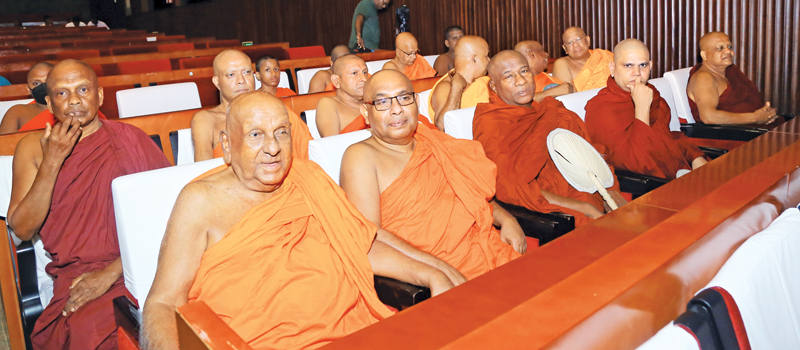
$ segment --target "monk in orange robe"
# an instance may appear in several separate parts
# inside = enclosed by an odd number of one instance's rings
[[[545,72],[547,67],[549,54],[544,49],[540,43],[536,41],[531,40],[519,42],[515,47],[515,50],[523,55],[527,59],[530,71],[533,75],[536,88],[534,99],[536,102],[540,102],[546,97],[550,96],[555,97],[575,92],[574,87],[569,83],[564,83]]]
[[[419,54],[418,42],[412,33],[404,32],[397,35],[395,43],[396,49],[396,54],[395,58],[385,63],[382,69],[393,69],[404,73],[409,79],[414,80],[429,78],[436,76],[437,72],[430,65],[427,60]]]
[[[446,112],[459,109],[473,107],[480,103],[488,102],[489,91],[488,84],[489,79],[486,75],[486,68],[489,61],[489,50],[488,43],[482,38],[475,36],[463,36],[455,45],[455,68],[442,78],[432,87],[429,105],[429,115],[439,130],[444,131],[444,116]]]
[[[550,157],[546,143],[547,137],[556,128],[567,129],[592,142],[581,119],[552,97],[546,98],[540,103],[533,101],[534,90],[533,77],[523,56],[515,51],[503,51],[493,58],[489,68],[491,93],[490,102],[477,105],[473,125],[474,138],[482,144],[488,158],[497,163],[498,173],[496,198],[501,201],[541,212],[562,212],[575,216],[576,226],[585,225],[608,211],[600,194],[592,194],[581,192],[571,186],[561,174]],[[626,202],[619,193],[617,180],[608,192],[619,206]],[[594,145],[602,155],[606,151],[601,145]]]
[[[700,44],[702,62],[691,69],[687,89],[687,93],[691,110],[696,123],[723,124],[769,124],[781,117],[776,113],[776,109],[771,107],[769,102],[764,103],[763,98],[757,87],[733,62],[734,53],[731,41],[726,34],[719,32],[711,32],[701,37]]]
[[[484,154],[479,143],[469,140],[456,139],[442,132],[421,126],[417,123],[418,110],[412,82],[398,71],[386,70],[377,73],[369,80],[365,89],[365,97],[373,101],[363,106],[362,111],[370,120],[372,137],[348,148],[343,157],[340,182],[348,197],[368,220],[379,226],[377,238],[413,258],[445,272],[455,285],[478,276],[520,256],[527,248],[527,241],[515,218],[492,201],[496,179],[496,167]]]
[[[340,57],[334,64],[333,69],[334,73],[331,78],[336,90],[336,95],[332,97],[324,97],[319,100],[317,106],[316,122],[320,135],[324,137],[366,129],[367,124],[359,109],[363,101],[363,89],[369,74],[366,64],[362,58],[353,54]]]
[[[583,91],[605,87],[607,79],[610,74],[609,64],[613,62],[613,53],[609,51],[600,49],[589,50],[591,38],[580,28],[574,27],[569,27],[562,35],[563,47],[568,56],[560,58],[554,62],[553,76],[561,81],[571,83],[574,87],[576,91]]]
[[[42,112],[47,111],[47,105],[45,98],[47,93],[44,84],[47,76],[54,65],[46,62],[41,62],[33,65],[29,70],[27,76],[27,88],[32,97],[34,97],[34,101],[28,104],[23,104],[12,106],[5,114],[0,123],[0,134],[12,133],[18,131],[31,120]],[[29,128],[27,130],[34,130]]]
[[[280,83],[280,75],[281,71],[279,62],[274,56],[266,55],[257,60],[256,67],[255,78],[261,82],[261,86],[259,91],[272,94],[278,97],[295,96],[296,94],[292,89],[277,87]]]
[[[178,349],[175,308],[192,301],[204,301],[226,323],[253,348],[279,348],[296,349],[317,348],[392,315],[391,311],[379,301],[372,282],[375,274],[432,287],[432,294],[439,294],[454,286],[443,272],[408,257],[375,238],[377,229],[347,199],[344,192],[315,163],[292,156],[291,126],[284,104],[273,96],[261,93],[247,93],[233,100],[222,137],[225,159],[230,165],[187,185],[177,199],[164,236],[155,279],[143,310],[143,340],[146,348]]]
[[[53,297],[33,327],[31,341],[34,349],[117,349],[117,337],[112,299],[129,294],[124,284],[110,183],[119,176],[170,166],[165,156],[144,132],[129,124],[99,119],[98,111],[103,99],[103,91],[92,68],[81,61],[65,60],[56,65],[47,77],[48,105],[57,119],[57,124],[48,124],[44,131],[29,134],[20,140],[15,151],[13,181],[7,223],[19,238],[26,241],[39,234],[46,250],[54,259],[46,266],[46,272],[53,277]]]
[[[627,170],[636,173],[670,179],[675,179],[679,170],[693,170],[707,163],[703,152],[688,141],[685,135],[674,137],[669,128],[669,124],[671,116],[669,107],[656,88],[647,83],[652,66],[649,50],[640,40],[628,39],[619,43],[614,50],[614,61],[607,86],[587,103],[585,121],[587,130],[592,140],[606,147],[608,151],[608,162],[616,168]]]
[[[317,71],[311,79],[309,85],[308,93],[314,93],[326,91],[333,91],[334,89],[331,79],[333,72],[332,68],[335,62],[339,57],[350,54],[350,49],[345,45],[338,45],[331,51],[330,60],[331,68]]]

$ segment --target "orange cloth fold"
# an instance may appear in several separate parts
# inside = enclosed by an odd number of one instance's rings
[[[418,119],[419,123],[423,124],[424,125],[433,130],[438,130],[438,129],[428,118],[421,114],[419,114]]]
[[[292,90],[290,90],[292,89],[278,87],[277,90],[276,94],[275,96],[281,98],[279,97],[294,96],[298,95]]]
[[[728,85],[724,92],[719,96],[717,110],[725,111],[733,113],[751,113],[764,106],[765,104],[763,97],[757,86],[734,64],[725,69],[725,76],[728,81]],[[703,123],[696,104],[690,97],[688,100],[691,111],[696,123]],[[702,67],[702,63],[699,63],[690,70],[690,79]],[[687,122],[683,119],[682,122]]]
[[[485,103],[489,102],[489,89],[488,84],[490,79],[487,75],[476,79],[465,89],[462,95],[460,109],[478,106],[479,103]],[[429,115],[431,120],[435,120],[435,112],[432,105],[432,97],[428,104]],[[436,87],[450,74],[448,74],[437,81],[431,89],[432,92],[435,91]]]
[[[612,52],[600,49],[593,50],[588,50],[591,54],[590,58],[578,74],[573,79],[573,84],[577,92],[599,88],[606,87],[606,83],[607,79],[610,75],[609,63],[613,62],[614,56]]]
[[[329,83],[326,87],[324,91],[334,91],[335,89],[334,85],[331,83],[333,82]]]
[[[418,126],[415,137],[417,144],[411,158],[401,173],[380,196],[382,227],[415,247],[439,258],[457,269],[469,280],[521,256],[511,246],[501,241],[499,232],[493,225],[493,206],[489,202],[494,197],[496,181],[496,166],[486,157],[480,144],[476,141],[456,139],[440,131]]]
[[[555,87],[562,83],[561,81],[555,78],[544,72],[542,72],[534,77],[536,87],[535,92],[541,92],[548,89]]]
[[[308,127],[304,121],[291,109],[287,108],[287,113],[288,113],[291,125],[291,131],[293,150],[293,157],[296,159],[309,159],[308,150],[308,145],[310,140],[313,140],[313,136],[311,135]],[[213,158],[220,158],[224,156],[223,150],[220,142],[219,141],[213,150]]]
[[[392,315],[391,311],[380,302],[374,289],[373,272],[367,256],[377,230],[347,199],[343,191],[314,162],[295,159],[283,184],[274,196],[253,208],[216,243],[204,253],[188,297],[189,301],[202,300],[226,323],[253,348],[291,348],[296,349],[317,348]]]
[[[342,134],[362,130],[368,128],[368,126],[365,119],[363,115],[359,115],[339,132]]]
[[[687,137],[680,132],[676,138],[668,129],[671,116],[669,107],[658,91],[651,84],[646,85],[653,91],[653,101],[650,107],[650,115],[649,125],[635,118],[635,106],[631,97],[631,93],[620,88],[610,76],[606,87],[587,103],[585,121],[590,138],[608,149],[608,162],[615,167],[636,173],[675,180],[678,169],[692,170],[692,160],[705,155],[700,149],[689,142]]]
[[[494,92],[490,92],[490,102],[479,104],[476,109],[473,125],[474,139],[482,144],[488,158],[497,163],[497,199],[504,202],[525,207],[531,210],[547,213],[557,211],[574,215],[577,227],[588,223],[592,220],[579,212],[551,204],[544,197],[540,191],[545,190],[557,195],[575,199],[592,204],[600,211],[604,209],[602,196],[598,193],[592,194],[581,192],[572,187],[561,174],[550,157],[546,143],[548,134],[557,128],[570,130],[592,143],[582,120],[574,113],[565,108],[562,103],[549,96],[540,103],[533,101],[531,107],[520,107],[507,104],[503,101]],[[606,153],[603,146],[592,144],[602,154]],[[618,191],[619,186],[615,176],[615,183],[611,189]]]
[[[415,80],[429,78],[436,76],[437,72],[435,69],[433,69],[425,58],[417,54],[417,57],[412,65],[408,66],[404,69],[404,73],[411,81]]]
[[[19,132],[23,131],[38,130],[45,129],[48,122],[52,127],[58,122],[57,118],[47,109],[46,109],[30,120],[26,123],[18,130]],[[98,110],[97,114],[99,118],[105,120],[107,119],[102,112]]]

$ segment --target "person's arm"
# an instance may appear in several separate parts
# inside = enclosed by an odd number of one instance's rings
[[[699,72],[690,79],[688,90],[690,94],[697,106],[700,118],[704,123],[711,124],[766,124],[772,122],[777,118],[776,109],[770,107],[769,101],[762,107],[751,113],[734,113],[718,110],[719,98],[717,85],[713,77],[709,72]]]
[[[334,136],[339,134],[341,130],[341,127],[336,107],[335,102],[332,98],[326,97],[321,99],[318,103],[316,111],[316,123],[318,131],[322,137]]]
[[[635,107],[634,117],[643,122],[645,126],[650,126],[650,111],[653,101],[654,91],[651,89],[642,82],[640,78],[638,78],[632,83],[627,85],[631,93],[631,97]]]
[[[19,130],[20,126],[19,121],[16,110],[18,109],[17,106],[12,106],[6,113],[0,123],[0,134],[4,134],[13,133]]]
[[[557,195],[545,190],[541,190],[542,194],[549,203],[555,205],[563,207],[580,212],[589,217],[595,219],[600,218],[603,214],[602,212],[592,205],[588,203],[574,199]]]
[[[455,286],[467,281],[459,271],[443,261],[417,248],[381,227],[380,191],[377,176],[377,170],[367,148],[369,146],[361,144],[355,144],[347,149],[343,157],[340,178],[340,185],[346,193],[348,198],[364,216],[378,227],[376,240],[382,242],[395,249],[412,259],[436,268],[445,273]]]
[[[98,298],[107,292],[116,281],[119,280],[123,273],[121,259],[119,257],[103,269],[85,273],[72,280],[70,288],[70,296],[62,312],[62,316],[67,316],[76,311],[82,306],[87,303]]]
[[[550,96],[555,97],[573,93],[575,92],[574,87],[571,83],[561,83],[557,87],[551,88],[547,90],[535,93],[534,99],[537,103],[540,102],[545,98]]]
[[[364,42],[362,36],[362,31],[363,25],[365,21],[365,17],[363,14],[359,14],[357,17],[355,24],[356,35],[357,41],[357,48],[366,49],[364,45]]]
[[[48,124],[43,135],[37,145],[36,138],[38,134],[26,136],[20,143],[15,152],[13,163],[12,192],[8,212],[8,224],[14,231],[17,237],[24,241],[30,240],[41,228],[49,212],[54,188],[58,174],[65,159],[71,152],[81,135],[80,123],[77,119],[69,118],[63,123],[59,123],[52,127]],[[41,153],[41,163],[37,165],[35,161]]]
[[[504,243],[511,245],[518,253],[525,254],[527,247],[527,241],[521,227],[515,217],[503,208],[493,199],[491,203],[493,207],[493,224],[501,229],[500,233],[501,239]]]
[[[156,274],[142,314],[142,344],[144,349],[178,349],[178,341],[175,308],[187,304],[189,292],[207,245],[207,231],[198,213],[216,211],[216,208],[207,208],[207,197],[198,183],[191,183],[182,190],[171,214],[161,246]]]
[[[573,77],[571,72],[569,68],[569,65],[565,58],[559,58],[554,62],[553,71],[553,77],[565,83],[569,83],[574,85],[573,81]]]
[[[325,73],[324,71],[318,71],[312,78],[310,82],[309,81],[309,85],[308,94],[313,93],[326,91],[325,90],[328,84],[331,83],[330,79],[330,75]]]
[[[464,90],[467,86],[466,80],[459,74],[456,72],[449,83],[445,82],[439,83],[436,90],[433,95],[432,105],[435,112],[434,123],[439,130],[444,132],[444,114],[450,111],[460,109],[461,104],[461,100]]]
[[[446,57],[445,58],[446,54],[443,54],[438,56],[434,63],[433,69],[434,68],[437,72],[438,76],[443,76],[447,74],[450,70],[451,69],[449,65],[448,61]]]
[[[435,296],[448,290],[454,286],[450,279],[440,270],[429,265],[413,259],[383,242],[376,239],[373,243],[368,255],[373,272],[375,275],[387,277],[413,284],[419,286],[426,286],[431,289],[432,296]]]
[[[193,116],[191,123],[191,131],[194,150],[194,158],[195,162],[213,159],[213,139],[212,135],[214,126],[212,117],[208,111],[199,111]]]
[[[387,61],[382,68],[382,70],[387,70],[389,69],[399,71],[402,73],[403,72],[394,62],[390,61]]]

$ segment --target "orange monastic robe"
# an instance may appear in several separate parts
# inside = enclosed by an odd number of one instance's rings
[[[335,89],[334,85],[331,83],[333,82],[329,83],[326,87],[324,91],[334,91]]]
[[[311,135],[308,127],[304,121],[298,117],[296,113],[292,110],[287,108],[287,112],[289,116],[290,122],[292,124],[291,131],[293,150],[293,157],[296,159],[309,159],[308,150],[308,145],[310,140],[313,140],[313,136]],[[224,155],[221,144],[219,141],[213,150],[213,158],[220,158]]]
[[[362,114],[356,117],[356,118],[343,128],[341,129],[340,134],[344,134],[347,133],[366,129],[368,126],[365,119]]]
[[[431,67],[427,60],[423,57],[418,55],[413,64],[408,66],[404,69],[404,73],[411,81],[415,80],[429,78],[436,76],[437,71]]]
[[[546,139],[550,132],[557,128],[567,129],[581,136],[591,143],[583,122],[577,115],[564,107],[562,103],[549,96],[540,103],[533,101],[531,107],[520,107],[506,104],[494,92],[490,92],[490,102],[477,105],[473,125],[474,139],[482,144],[488,158],[495,162],[498,168],[497,187],[497,200],[545,213],[558,211],[573,215],[577,226],[589,223],[591,219],[579,212],[551,204],[546,200],[540,191],[545,190],[554,194],[575,199],[592,204],[600,211],[604,210],[603,199],[599,193],[592,194],[581,192],[572,187],[561,174],[550,157],[546,143]],[[605,151],[604,146],[594,145],[602,155]],[[616,178],[612,189],[618,191],[619,187]]]
[[[48,122],[52,127],[58,122],[57,118],[47,109],[46,109],[23,125],[18,131],[20,132],[23,131],[38,130],[45,129]],[[97,114],[100,119],[106,120],[107,118],[98,110]]]
[[[686,136],[681,133],[675,138],[668,127],[671,116],[669,106],[652,85],[647,85],[653,92],[653,101],[650,107],[649,125],[635,118],[635,107],[631,97],[631,93],[624,90],[617,85],[613,78],[609,77],[607,87],[603,89],[587,103],[585,121],[588,132],[593,141],[603,145],[608,149],[608,162],[616,168],[624,169],[636,173],[670,179],[674,179],[679,169],[692,170],[692,160],[705,155],[699,148],[688,142]]]
[[[380,302],[374,289],[373,272],[367,255],[378,230],[347,199],[343,191],[325,173],[320,167],[311,161],[295,159],[281,188],[273,197],[254,207],[215,244],[205,251],[188,297],[189,301],[202,300],[225,322],[252,347],[258,349],[300,349],[317,348],[391,316],[392,312]]]
[[[562,83],[561,81],[555,78],[544,72],[542,72],[534,77],[536,87],[535,92],[541,92],[548,89],[555,87]]]
[[[439,258],[457,269],[468,279],[472,279],[520,256],[511,246],[501,241],[499,232],[493,225],[493,208],[489,201],[495,196],[496,166],[486,157],[480,144],[476,141],[456,139],[440,131],[418,126],[415,137],[417,144],[410,160],[401,173],[380,196],[382,227],[412,245]]]
[[[485,103],[489,102],[489,89],[488,84],[490,79],[487,75],[474,80],[463,92],[461,102],[461,108],[468,108],[477,106],[480,103]],[[435,121],[435,111],[434,111],[431,98],[428,105],[430,119]],[[436,88],[447,76],[447,75],[437,81],[431,89],[432,93]]]
[[[277,91],[275,96],[281,98],[279,97],[295,96],[298,94],[293,91],[293,90],[286,88],[277,87]]]
[[[609,51],[600,49],[593,50],[588,50],[591,54],[590,58],[578,74],[578,75],[573,78],[573,82],[576,92],[606,87],[607,78],[610,76],[610,72],[609,63],[613,62],[613,53]]]

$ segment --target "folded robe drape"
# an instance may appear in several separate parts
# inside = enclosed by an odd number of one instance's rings
[[[74,279],[85,273],[103,269],[120,257],[111,188],[111,181],[120,176],[170,166],[164,155],[146,134],[134,126],[118,122],[104,120],[102,125],[96,132],[77,143],[72,152],[65,160],[56,180],[49,214],[40,231],[45,250],[52,256],[52,262],[45,267],[48,274],[54,276],[53,298],[35,324],[31,339],[35,349],[116,349],[116,328],[112,303],[113,298],[127,294],[122,275],[107,292],[100,297],[83,305],[75,312],[65,317],[61,315],[70,295],[70,285]]]
[[[562,83],[561,81],[556,78],[551,76],[544,72],[542,72],[534,77],[534,81],[536,86],[535,92],[541,92],[548,89],[555,87]]]
[[[343,191],[314,162],[295,159],[279,193],[253,208],[215,244],[204,253],[189,295],[189,301],[202,300],[240,336],[254,348],[289,348],[294,349],[317,348],[392,315],[391,311],[380,302],[374,289],[373,272],[367,256],[377,230],[347,199]]]
[[[473,125],[474,139],[482,144],[488,158],[495,162],[498,170],[496,196],[501,201],[545,213],[558,211],[573,215],[578,226],[588,223],[592,220],[579,212],[551,204],[544,197],[540,191],[545,190],[555,194],[589,203],[603,212],[603,200],[599,193],[590,194],[578,191],[567,182],[558,170],[549,155],[546,140],[549,133],[557,128],[567,129],[581,136],[591,143],[583,122],[577,115],[564,107],[562,103],[549,96],[540,103],[533,101],[531,107],[522,107],[509,105],[493,92],[490,92],[490,102],[479,104],[476,109]],[[592,144],[601,154],[605,154],[605,148],[596,144]],[[615,176],[613,190],[620,189]]]
[[[489,102],[489,90],[488,83],[491,79],[487,76],[476,78],[465,90],[462,95],[460,108],[468,108],[477,106],[480,103],[484,103]],[[430,119],[435,121],[435,111],[433,110],[432,98],[428,105]],[[432,92],[435,91],[436,87],[447,77],[447,75],[437,81],[431,89]]]
[[[750,113],[755,111],[765,105],[762,94],[759,91],[757,87],[734,63],[725,70],[725,75],[728,82],[728,86],[724,92],[719,96],[719,101],[717,106],[717,110],[735,113]],[[696,123],[704,123],[700,117],[700,114],[696,104],[691,98],[688,98],[690,108]],[[702,63],[699,63],[690,70],[690,79],[702,67]]]
[[[676,138],[668,128],[671,116],[669,107],[656,88],[648,83],[647,87],[653,90],[653,100],[650,107],[649,126],[635,117],[635,106],[631,97],[631,93],[620,88],[610,76],[606,87],[587,103],[585,121],[589,135],[593,141],[606,147],[608,151],[608,163],[615,167],[636,173],[670,179],[674,179],[679,169],[691,170],[692,160],[705,155],[698,147],[690,143],[685,135],[681,133]]]
[[[613,53],[609,51],[600,49],[588,50],[591,54],[590,58],[578,74],[573,78],[573,82],[576,92],[584,91],[599,88],[605,87],[607,79],[610,75],[609,63],[613,62]]]
[[[275,96],[281,98],[279,97],[293,96],[297,95],[293,90],[286,88],[277,87],[277,91]]]
[[[433,69],[425,58],[417,54],[417,57],[412,65],[408,66],[404,69],[404,73],[411,81],[415,80],[429,78],[436,76],[437,72],[435,69]]]

